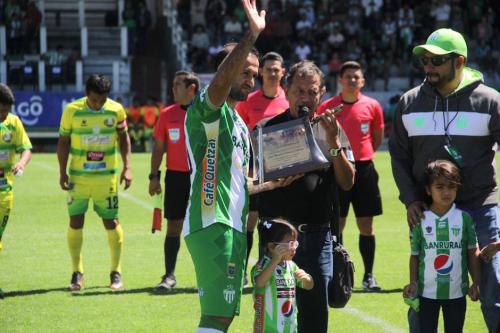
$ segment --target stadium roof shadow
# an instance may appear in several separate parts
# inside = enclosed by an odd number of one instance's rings
[[[355,289],[354,288],[353,293],[368,294],[379,294],[398,293],[402,293],[404,289],[400,288],[396,288],[394,289],[384,289],[377,291],[369,291],[362,289]]]
[[[80,291],[71,293],[74,297],[89,296],[95,296],[109,294],[113,294],[117,295],[124,294],[133,294],[148,293],[153,296],[158,296],[172,294],[193,294],[198,293],[197,288],[176,288],[166,291],[157,291],[153,288],[149,287],[145,288],[129,289],[125,289],[118,291],[110,291],[107,286],[95,286],[93,287],[86,287]],[[28,290],[24,290],[4,292],[4,298],[17,297],[30,296],[50,293],[53,292],[69,292],[67,286],[62,288],[42,289]],[[107,289],[105,290],[94,290],[96,289]]]

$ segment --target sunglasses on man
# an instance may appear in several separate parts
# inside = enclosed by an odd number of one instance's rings
[[[452,56],[439,56],[427,57],[425,56],[419,57],[419,62],[423,65],[421,66],[425,66],[430,62],[433,66],[438,67],[442,65],[448,61],[449,60],[454,58],[456,56],[450,55]]]

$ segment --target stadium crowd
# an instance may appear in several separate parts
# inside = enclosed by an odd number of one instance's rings
[[[336,77],[343,60],[355,60],[361,63],[366,70],[369,87],[373,91],[376,77],[384,80],[383,88],[387,91],[389,77],[410,77],[409,86],[413,86],[416,78],[421,78],[421,72],[410,56],[413,46],[421,44],[432,31],[438,28],[447,27],[463,32],[465,36],[475,36],[467,41],[471,52],[468,61],[475,64],[482,73],[496,82],[500,81],[499,67],[500,57],[500,8],[494,1],[442,0],[423,1],[403,0],[356,0],[342,1],[308,0],[304,1],[290,0],[260,0],[260,6],[267,11],[267,25],[256,44],[260,52],[276,51],[285,57],[286,67],[298,60],[309,59],[321,65],[321,69],[330,76],[329,89],[336,92]],[[193,70],[200,73],[214,71],[213,59],[224,43],[238,39],[245,30],[245,15],[236,0],[177,0],[177,7],[181,24],[189,41],[189,55]]]

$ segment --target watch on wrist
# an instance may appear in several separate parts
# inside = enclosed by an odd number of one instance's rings
[[[152,180],[156,179],[158,180],[160,179],[161,171],[157,171],[157,173],[156,174],[150,173],[148,177],[150,179],[148,180]]]
[[[343,148],[330,148],[329,151],[330,156],[335,157],[339,156],[342,149]]]

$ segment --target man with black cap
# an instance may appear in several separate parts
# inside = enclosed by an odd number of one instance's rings
[[[419,60],[427,77],[422,84],[404,94],[399,102],[394,117],[393,130],[389,142],[393,175],[400,192],[400,200],[405,204],[407,211],[407,220],[410,227],[418,223],[426,206],[422,182],[426,163],[431,159],[446,159],[454,162],[460,167],[463,183],[458,191],[456,202],[458,207],[468,212],[473,218],[480,248],[500,239],[500,223],[498,218],[497,189],[495,163],[495,143],[500,143],[500,93],[484,85],[481,73],[466,66],[467,54],[467,45],[462,35],[450,29],[440,29],[433,32],[428,38],[426,44],[415,47],[412,52]],[[483,262],[480,286],[482,311],[489,332],[498,332],[500,319],[500,254],[497,253],[489,263]]]

